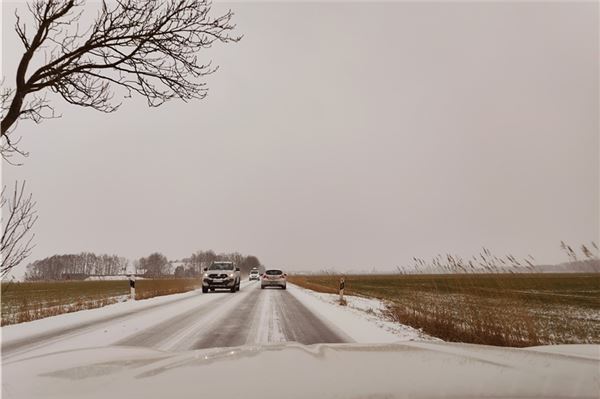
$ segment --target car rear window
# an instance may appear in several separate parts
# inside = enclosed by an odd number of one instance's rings
[[[268,275],[280,275],[284,273],[280,270],[267,270],[266,273]]]

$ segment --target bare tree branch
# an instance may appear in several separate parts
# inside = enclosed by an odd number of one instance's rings
[[[207,94],[206,83],[200,79],[218,70],[211,62],[201,63],[198,58],[199,50],[211,47],[214,42],[238,42],[242,37],[231,35],[235,27],[231,22],[233,14],[230,10],[221,16],[211,17],[211,3],[207,0],[119,0],[114,3],[103,1],[93,23],[81,33],[79,23],[84,4],[83,0],[37,0],[29,4],[29,10],[35,22],[33,35],[28,34],[27,25],[17,16],[15,30],[25,49],[18,66],[15,89],[4,89],[7,96],[2,107],[1,137],[10,145],[9,133],[19,119],[30,119],[37,123],[55,115],[45,96],[33,94],[46,90],[58,93],[68,103],[91,108],[104,112],[114,112],[121,104],[116,98],[120,95],[125,98],[135,94],[145,97],[150,106],[158,106],[171,99],[191,100],[204,98]],[[28,70],[34,56],[43,52],[44,64],[32,72]]]
[[[35,208],[36,204],[33,200],[31,194],[25,194],[25,181],[20,185],[16,181],[12,196],[8,196],[5,185],[2,190],[0,204],[2,211],[2,235],[0,239],[0,255],[1,259],[0,270],[0,276],[3,277],[13,268],[19,264],[29,256],[34,246],[32,243],[35,236],[31,231],[38,218],[36,209]]]
[[[0,137],[0,154],[6,162],[12,165],[20,165],[18,162],[14,162],[12,158],[16,155],[20,155],[25,157],[29,155],[17,147],[21,139],[20,137],[12,138],[8,135]],[[0,109],[3,115],[7,111],[10,104],[10,100],[14,95],[15,90],[10,88],[3,88],[0,92]],[[4,79],[2,79],[2,84],[4,83]]]

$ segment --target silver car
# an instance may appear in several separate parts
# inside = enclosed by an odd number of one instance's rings
[[[287,274],[285,274],[282,270],[278,269],[267,269],[261,277],[261,289],[270,286],[275,286],[283,288],[281,289],[286,289],[287,278]]]
[[[253,269],[253,270],[250,271],[249,276],[249,281],[258,280],[256,281],[260,280],[260,274],[258,270]]]
[[[202,278],[202,292],[206,294],[209,290],[213,291],[216,289],[227,289],[234,293],[240,290],[240,268],[235,266],[234,262],[226,261],[215,261],[204,271]]]

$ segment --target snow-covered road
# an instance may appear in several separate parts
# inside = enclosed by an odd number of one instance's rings
[[[141,301],[121,303],[97,309],[68,314],[2,328],[2,357],[4,362],[61,351],[93,347],[112,346],[133,346],[170,351],[288,342],[297,342],[303,344],[357,342],[369,343],[408,340],[417,338],[418,334],[413,331],[393,331],[375,322],[372,310],[367,313],[355,308],[343,308],[332,303],[328,297],[305,290],[290,284],[287,291],[276,288],[260,289],[259,283],[243,282],[239,293],[219,292],[202,294],[198,291]]]
[[[335,398],[392,397],[547,397],[596,398],[599,385],[600,345],[569,345],[520,349],[439,342],[409,327],[386,321],[382,314],[386,304],[370,298],[347,297],[348,306],[339,306],[334,295],[317,293],[288,284],[288,291],[277,289],[261,289],[258,283],[244,282],[239,293],[202,293],[197,291],[134,302],[126,302],[2,328],[2,398],[93,399],[120,397],[166,398],[197,398],[199,394],[216,398],[246,397],[251,398],[312,397]],[[268,390],[264,389],[264,376],[268,376]]]

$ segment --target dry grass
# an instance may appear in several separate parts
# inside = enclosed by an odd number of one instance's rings
[[[121,301],[128,300],[130,291],[128,281],[68,281],[60,282],[1,283],[1,325],[6,325],[30,321],[60,314],[101,307]],[[201,285],[199,279],[159,279],[155,280],[137,280],[136,285],[136,299],[146,299],[151,297],[186,292],[197,288]]]
[[[392,320],[421,329],[426,333],[448,341],[519,347],[543,344],[576,343],[600,343],[600,274],[571,274],[473,274],[427,275],[347,276],[345,293],[378,298],[389,302],[388,316]],[[320,292],[336,293],[339,276],[290,276],[289,281]]]
[[[186,278],[184,279],[162,279],[140,280],[136,281],[136,299],[139,300],[159,296],[168,295],[185,292],[197,289],[201,287],[201,280],[197,278]]]

